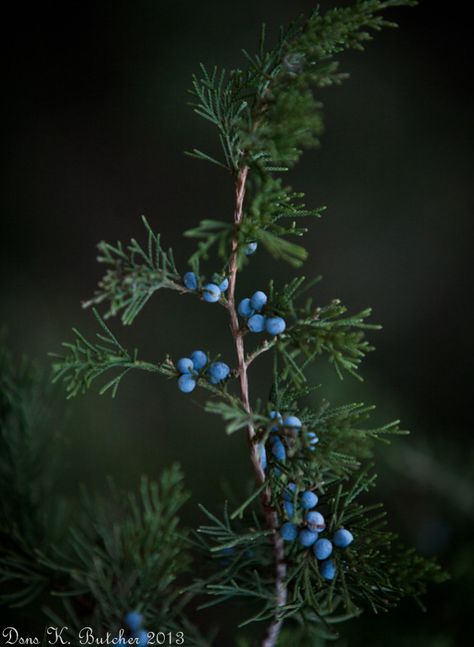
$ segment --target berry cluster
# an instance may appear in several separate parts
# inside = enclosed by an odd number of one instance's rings
[[[251,298],[245,298],[238,304],[238,312],[241,317],[247,320],[247,326],[250,331],[254,333],[259,333],[264,331],[273,336],[283,333],[286,328],[286,322],[282,317],[276,316],[267,316],[261,313],[268,301],[266,293],[260,291],[256,291]]]
[[[301,421],[296,415],[287,415],[283,416],[279,411],[270,411],[269,417],[274,423],[271,428],[268,443],[270,446],[271,452],[275,459],[281,463],[286,462],[286,447],[291,437],[301,432],[303,426]],[[319,440],[315,432],[309,432],[305,433],[307,446],[310,451],[314,451]],[[263,442],[258,445],[261,466],[263,470],[267,470],[267,451]]]
[[[130,638],[133,639],[133,644],[139,647],[146,647],[148,644],[148,632],[142,627],[143,623],[143,617],[138,611],[130,611],[125,615],[124,620],[125,625],[130,635]],[[123,636],[119,638],[118,644],[130,644],[130,641]]]
[[[210,303],[214,303],[220,301],[222,295],[228,288],[229,282],[227,278],[223,279],[214,274],[213,282],[204,284],[201,288],[201,292],[203,300]],[[194,272],[190,271],[185,274],[183,278],[183,282],[186,288],[192,291],[197,291],[199,287],[200,282]]]
[[[311,548],[315,557],[320,563],[320,575],[327,580],[335,579],[336,567],[335,561],[329,558],[333,552],[333,548],[346,548],[353,542],[353,534],[345,528],[340,528],[334,533],[332,540],[319,536],[326,528],[325,520],[322,514],[314,509],[318,503],[318,496],[308,489],[299,494],[295,483],[290,483],[283,494],[283,508],[288,519],[280,528],[280,534],[284,540],[292,542],[297,539],[303,548]],[[295,510],[297,514],[303,513],[303,519],[302,524],[295,523]]]
[[[208,363],[208,359],[207,354],[200,350],[196,350],[191,353],[190,357],[184,357],[179,359],[176,363],[177,370],[180,374],[178,381],[178,386],[179,390],[185,393],[189,393],[193,391],[196,386],[198,377],[202,374]],[[228,365],[219,361],[211,363],[205,372],[207,378],[211,384],[216,385],[224,381],[230,375],[230,369]]]

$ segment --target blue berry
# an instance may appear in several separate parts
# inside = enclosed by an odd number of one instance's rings
[[[254,310],[252,308],[250,304],[250,300],[249,298],[245,298],[239,303],[238,308],[238,313],[241,317],[246,318],[250,317],[254,314]]]
[[[298,528],[295,523],[287,522],[281,526],[280,530],[280,534],[282,538],[286,541],[293,541],[297,538],[298,534]]]
[[[318,538],[318,533],[307,529],[303,529],[299,534],[299,541],[302,546],[306,547],[310,547],[315,543]]]
[[[141,627],[143,619],[142,615],[136,611],[131,611],[126,614],[124,618],[125,625],[130,631],[135,632]]]
[[[316,511],[312,510],[312,511],[307,512],[305,516],[305,520],[308,526],[311,530],[321,532],[325,527],[325,522],[324,518],[322,514]]]
[[[208,370],[211,379],[216,381],[212,383],[216,383],[226,379],[230,372],[229,366],[223,362],[212,362]]]
[[[139,630],[139,631],[133,633],[133,638],[137,639],[136,643],[137,647],[146,647],[147,644],[148,646],[148,635],[147,631],[143,630]]]
[[[275,458],[280,462],[284,462],[286,458],[286,451],[284,446],[281,440],[280,439],[276,439],[272,446],[272,453]]]
[[[264,331],[265,325],[265,317],[259,314],[256,314],[251,316],[248,320],[247,324],[250,331],[254,333],[259,333]]]
[[[296,416],[290,415],[291,416],[286,416],[283,421],[284,426],[286,427],[298,429],[302,427],[302,423],[300,419]]]
[[[316,541],[313,547],[313,551],[315,556],[318,560],[325,560],[331,555],[333,548],[331,541],[325,538],[321,538]]]
[[[353,540],[353,536],[351,532],[343,528],[336,530],[333,539],[333,543],[339,548],[346,548],[351,544]]]
[[[286,328],[286,324],[284,319],[280,317],[270,317],[266,319],[266,331],[271,335],[275,336],[283,333]]]
[[[267,296],[264,292],[260,291],[256,291],[253,295],[250,300],[251,306],[254,310],[259,311],[264,307],[267,302]]]
[[[221,291],[221,292],[225,292],[228,288],[229,284],[229,280],[226,278],[224,278],[222,282],[218,286]]]
[[[294,483],[289,483],[283,493],[283,499],[287,501],[293,501],[294,497],[294,493],[296,492],[297,488],[296,484]]]
[[[204,352],[200,350],[196,350],[191,354],[191,358],[195,370],[199,370],[205,367],[208,361],[207,356]]]
[[[320,565],[320,573],[323,578],[327,580],[333,580],[335,576],[336,572],[336,566],[334,560],[330,559],[323,561]]]
[[[310,510],[316,506],[318,502],[318,498],[317,495],[310,491],[304,491],[301,496],[301,504],[304,510]]]
[[[202,294],[203,294],[203,299],[207,302],[212,303],[216,302],[220,299],[221,295],[221,291],[217,285],[213,283],[209,283],[204,286]]]
[[[286,514],[288,518],[292,518],[294,515],[294,504],[290,501],[284,501],[283,503],[283,507]]]
[[[197,278],[194,272],[190,271],[191,272],[188,272],[184,275],[183,280],[185,287],[189,289],[190,290],[197,290],[198,284]]]
[[[275,420],[277,420],[278,424],[278,425],[272,426],[271,429],[273,431],[278,431],[279,428],[279,424],[283,423],[282,422],[282,417],[280,413],[276,411],[271,411],[269,414],[270,419]]]
[[[250,242],[244,247],[244,251],[245,255],[249,256],[253,254],[256,250],[258,246],[257,242]]]
[[[178,382],[178,389],[184,393],[189,393],[193,391],[196,386],[196,380],[189,374],[184,374],[179,377]]]
[[[258,448],[259,453],[260,463],[262,470],[266,470],[267,466],[267,456],[265,447],[263,443],[259,443]]]
[[[178,371],[182,374],[191,374],[194,369],[194,364],[191,358],[180,358],[176,363],[176,367]]]

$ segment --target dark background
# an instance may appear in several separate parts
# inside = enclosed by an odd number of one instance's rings
[[[459,3],[424,3],[418,8],[392,11],[401,28],[379,33],[364,53],[345,54],[342,67],[352,75],[341,87],[320,92],[325,106],[326,131],[321,150],[309,152],[290,179],[295,188],[306,191],[308,205],[327,204],[328,210],[306,240],[311,253],[305,273],[325,275],[316,295],[323,302],[337,295],[355,310],[371,305],[384,330],[374,336],[377,350],[364,364],[365,383],[338,382],[322,360],[313,376],[333,402],[355,401],[378,402],[377,421],[399,418],[414,434],[380,455],[380,493],[392,514],[391,526],[426,554],[437,553],[453,580],[429,592],[426,615],[408,603],[386,618],[369,616],[341,629],[349,644],[432,645],[439,647],[468,644],[464,614],[472,603],[473,570],[472,402],[471,249],[472,193],[471,189],[472,103],[470,80],[470,34]],[[202,218],[230,218],[231,182],[221,171],[183,156],[183,151],[194,147],[212,149],[215,133],[187,107],[190,78],[200,62],[232,66],[243,64],[240,48],[254,49],[261,21],[274,33],[279,24],[312,7],[311,1],[242,0],[237,4],[215,1],[162,3],[142,0],[134,2],[44,2],[30,7],[18,4],[3,26],[3,148],[5,155],[0,262],[2,280],[1,321],[7,324],[12,349],[30,354],[47,369],[47,352],[57,350],[74,325],[87,332],[94,329],[91,313],[80,310],[80,300],[90,296],[100,275],[93,246],[100,240],[125,240],[143,235],[139,216],[144,213],[174,249],[182,270],[191,248],[179,235]],[[194,495],[185,520],[195,524],[198,500],[216,509],[221,501],[220,484],[227,480],[237,489],[248,465],[242,438],[225,438],[217,419],[210,419],[192,402],[201,398],[178,394],[175,384],[145,375],[127,377],[116,400],[91,394],[57,408],[56,422],[61,454],[61,491],[75,498],[79,480],[100,491],[110,473],[124,486],[134,486],[143,471],[153,476],[174,459],[181,460]],[[218,308],[160,293],[129,331],[112,321],[113,331],[152,361],[203,346],[231,358],[225,314]],[[250,270],[241,280],[239,295],[263,286],[272,275],[281,283],[291,272],[262,253],[255,256]],[[265,366],[252,379],[262,385]]]

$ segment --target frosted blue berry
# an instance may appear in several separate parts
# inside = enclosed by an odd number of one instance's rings
[[[250,300],[250,302],[251,306],[254,310],[259,311],[264,307],[267,302],[267,296],[264,292],[260,291],[256,291],[253,295]]]
[[[189,393],[193,391],[196,386],[196,380],[189,374],[184,374],[179,377],[178,382],[178,389],[184,393]]]
[[[143,630],[139,630],[139,631],[133,633],[133,639],[134,637],[137,641],[135,644],[139,647],[146,647],[147,644],[148,646],[148,635],[147,631]]]
[[[221,291],[221,292],[225,292],[228,288],[229,284],[229,280],[226,278],[224,278],[224,279],[218,286]]]
[[[325,527],[325,520],[322,514],[316,511],[312,510],[312,511],[307,512],[305,516],[305,520],[308,526],[311,530],[321,532]]]
[[[191,359],[195,370],[200,370],[206,366],[208,359],[207,361],[207,356],[204,352],[200,350],[195,350],[191,355]]]
[[[254,311],[251,306],[249,298],[244,298],[239,304],[237,309],[238,313],[241,317],[246,318],[251,317],[254,313]]]
[[[292,428],[299,429],[302,427],[302,423],[300,419],[296,416],[290,415],[291,416],[286,416],[283,421],[284,426],[287,427]]]
[[[182,374],[187,374],[191,373],[194,369],[194,364],[191,358],[180,358],[176,363],[176,367],[178,371]]]
[[[294,493],[296,492],[297,488],[296,484],[291,482],[287,486],[283,493],[283,499],[287,501],[293,501],[294,497]]]
[[[272,446],[272,453],[275,458],[280,462],[284,462],[286,458],[286,451],[284,446],[281,440],[280,439],[276,439]]]
[[[258,246],[257,242],[251,242],[246,245],[245,244],[244,251],[245,255],[249,256],[253,254],[256,250]]]
[[[299,534],[299,541],[302,546],[306,547],[310,547],[315,543],[318,538],[318,533],[308,529],[303,529]]]
[[[263,443],[259,443],[258,448],[259,453],[260,463],[262,470],[266,470],[267,466],[267,456],[265,447]]]
[[[280,534],[284,541],[293,541],[297,538],[298,534],[298,528],[295,523],[287,522],[281,526],[280,530]]]
[[[209,367],[208,372],[211,378],[211,382],[213,379],[216,383],[226,379],[230,372],[229,366],[223,362],[213,362]]]
[[[310,510],[316,506],[318,502],[318,496],[314,493],[310,491],[304,491],[301,496],[301,506],[306,510]]]
[[[259,314],[256,314],[251,316],[248,320],[247,325],[250,331],[254,333],[259,333],[264,331],[265,327],[265,317]]]
[[[135,632],[141,627],[143,619],[142,615],[136,611],[130,611],[125,615],[124,620],[126,626],[130,631]]]
[[[184,275],[183,280],[185,287],[189,289],[190,290],[197,290],[198,285],[198,281],[196,276],[194,272],[190,271],[191,272],[188,272]]]
[[[286,328],[286,324],[284,319],[280,317],[270,317],[266,319],[266,331],[271,335],[275,336],[283,333]]]
[[[290,501],[284,501],[283,503],[283,507],[286,514],[288,518],[292,518],[294,515],[294,504]]]
[[[334,545],[340,548],[346,548],[351,544],[353,540],[353,536],[351,532],[346,529],[342,528],[336,531],[334,535],[333,540]]]
[[[320,573],[323,578],[327,580],[333,580],[335,576],[336,572],[336,566],[334,560],[330,559],[321,562],[320,567]]]
[[[221,295],[221,291],[217,285],[213,283],[209,283],[204,286],[202,291],[203,299],[207,302],[212,303],[216,302],[220,299]]]
[[[325,560],[331,555],[333,548],[331,541],[325,538],[322,538],[317,540],[313,546],[313,550],[315,557],[319,560]]]
[[[282,422],[282,417],[280,413],[276,411],[271,411],[269,414],[270,419],[278,421],[278,425],[272,426],[271,429],[273,431],[278,431],[279,427],[279,424],[283,423]]]

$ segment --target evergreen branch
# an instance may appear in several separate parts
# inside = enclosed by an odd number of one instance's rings
[[[139,609],[149,622],[167,631],[179,627],[183,601],[177,578],[189,569],[191,561],[186,535],[180,527],[179,513],[190,494],[183,488],[183,477],[179,467],[175,465],[163,472],[158,484],[143,477],[141,481],[138,496],[133,493],[123,496],[111,480],[107,500],[93,500],[84,492],[84,506],[87,514],[81,525],[71,529],[72,552],[66,555],[57,550],[55,555],[41,560],[47,567],[65,574],[62,587],[55,592],[62,601],[71,626],[77,628],[83,626],[76,614],[77,607],[69,602],[80,593],[82,603],[94,610],[94,616],[102,619],[101,629],[118,629],[123,623],[123,613],[129,609]]]
[[[215,66],[212,71],[208,71],[205,66],[201,64],[201,76],[194,75],[191,93],[194,99],[191,104],[197,114],[217,127],[220,142],[224,156],[225,162],[218,161],[203,152],[194,150],[191,155],[225,167],[232,172],[238,171],[241,156],[241,143],[237,127],[247,106],[247,102],[243,95],[247,85],[247,79],[245,75],[236,70],[227,76],[225,69],[220,71]]]
[[[247,355],[245,361],[247,368],[262,354],[266,353],[274,347],[277,341],[274,337],[272,340],[266,340],[251,353]]]
[[[230,240],[232,233],[232,228],[230,224],[219,221],[206,219],[200,222],[197,227],[184,232],[184,236],[200,240],[199,241],[197,248],[190,258],[189,263],[196,273],[198,272],[199,262],[208,259],[210,250],[213,246],[217,246],[217,253],[222,259],[227,260],[228,251]]]
[[[52,476],[56,458],[47,434],[52,421],[47,406],[52,394],[44,386],[44,381],[36,368],[24,358],[16,363],[6,348],[4,333],[0,332],[0,492],[0,604],[11,607],[21,607],[35,603],[37,599],[50,585],[55,575],[38,563],[37,554],[39,550],[48,550],[51,542],[57,539],[65,522],[65,508],[61,501],[54,500]]]
[[[309,316],[299,318],[297,322],[287,330],[277,348],[282,355],[286,366],[284,376],[292,375],[297,382],[305,381],[303,370],[316,356],[326,353],[341,379],[345,370],[358,380],[362,380],[357,370],[364,356],[374,349],[365,338],[365,330],[378,330],[380,326],[366,323],[365,319],[371,315],[371,309],[367,309],[355,315],[345,316],[346,308],[340,304],[339,300],[334,300],[331,304],[323,308],[318,308]],[[306,310],[307,315],[312,304],[308,300]],[[300,364],[295,361],[301,357]]]
[[[133,238],[126,247],[119,241],[115,246],[102,241],[98,246],[99,251],[98,262],[106,265],[106,272],[100,281],[94,297],[82,304],[84,308],[108,301],[108,308],[105,318],[121,313],[121,317],[123,325],[130,325],[156,291],[160,289],[170,289],[183,293],[188,292],[182,283],[181,277],[176,268],[172,250],[165,251],[161,245],[160,235],[154,233],[145,217],[141,217],[148,234],[148,240],[146,248],[141,245]]]
[[[137,350],[130,352],[121,345],[95,309],[94,314],[103,332],[95,334],[98,341],[90,342],[77,330],[73,330],[76,339],[70,343],[62,343],[68,352],[64,355],[56,354],[50,354],[56,360],[53,364],[53,383],[60,381],[64,382],[68,398],[73,397],[88,390],[96,379],[101,377],[110,371],[119,371],[118,375],[102,386],[99,392],[101,395],[110,390],[114,398],[123,377],[132,369],[137,369],[169,376],[175,376],[176,372],[170,360],[166,360],[160,364],[154,364],[138,360]]]

